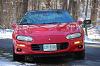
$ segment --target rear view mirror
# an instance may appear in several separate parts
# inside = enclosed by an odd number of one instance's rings
[[[88,25],[91,24],[91,20],[84,20],[84,24]]]

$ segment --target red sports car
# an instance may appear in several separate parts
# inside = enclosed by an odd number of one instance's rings
[[[13,24],[12,26],[14,30],[13,35],[13,59],[18,61],[20,60],[31,59],[33,57],[51,57],[64,56],[71,55],[75,58],[84,58],[85,54],[84,41],[84,32],[81,26],[81,22],[74,19],[67,11],[61,10],[42,10],[40,11],[30,11],[25,14],[22,18],[18,24]]]

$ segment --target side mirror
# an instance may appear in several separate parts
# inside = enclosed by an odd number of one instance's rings
[[[15,29],[17,25],[16,23],[12,23],[12,28]]]
[[[91,24],[91,20],[84,20],[84,24],[87,25]]]

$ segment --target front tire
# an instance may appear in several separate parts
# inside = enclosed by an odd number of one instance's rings
[[[85,51],[80,51],[82,52],[75,52],[74,55],[74,59],[78,60],[82,60],[85,59]]]
[[[24,55],[20,55],[16,54],[14,50],[15,50],[13,46],[13,60],[16,61],[24,61],[25,59]]]

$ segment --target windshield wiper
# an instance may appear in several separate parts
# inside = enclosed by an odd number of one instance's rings
[[[20,25],[32,25],[32,23],[20,23]]]
[[[59,22],[51,22],[49,23],[42,23],[45,24],[57,24],[58,23],[59,25]]]

